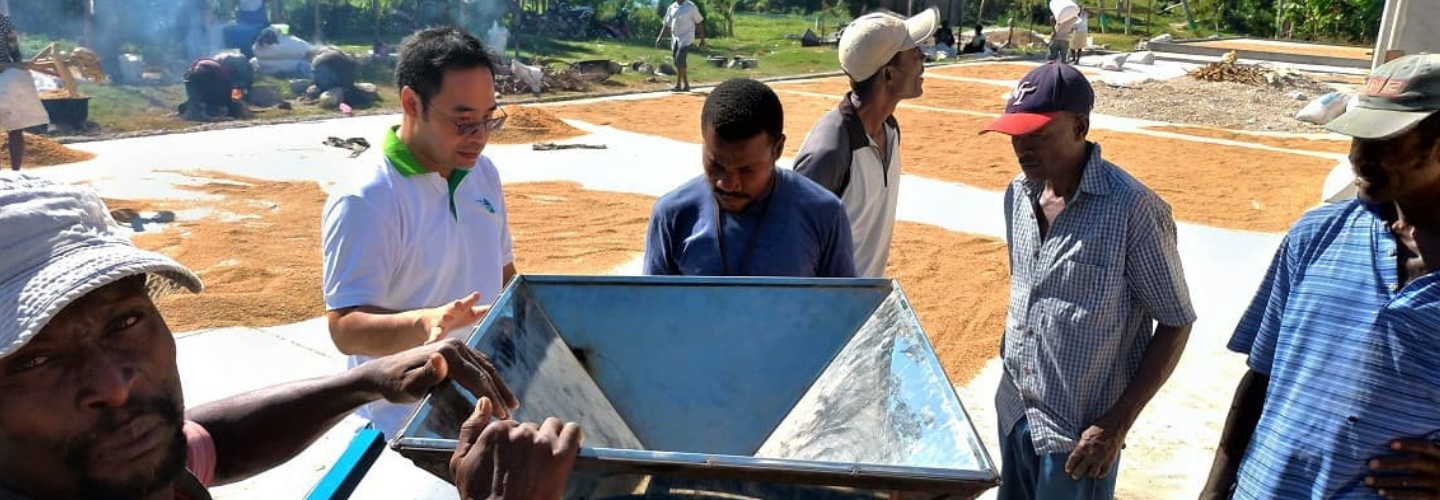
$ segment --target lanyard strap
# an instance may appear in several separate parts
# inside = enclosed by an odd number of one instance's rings
[[[760,231],[766,219],[767,212],[774,197],[775,184],[778,183],[778,179],[773,179],[767,195],[759,214],[759,218],[749,237],[748,242],[741,257],[737,271],[743,275],[748,266],[748,261],[753,250],[756,245]],[[724,238],[725,230],[723,222],[723,209],[717,201],[715,205],[716,210],[715,223],[717,234],[717,241],[722,268],[722,276],[731,276],[727,258]]]

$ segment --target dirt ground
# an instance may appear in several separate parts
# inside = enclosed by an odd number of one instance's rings
[[[50,166],[80,162],[92,159],[96,156],[88,152],[71,149],[40,136],[25,133],[24,138],[26,147],[22,168]],[[0,134],[0,168],[6,169],[10,168],[10,160],[8,134]]]
[[[690,143],[701,143],[700,113],[705,99],[703,94],[680,94],[653,99],[565,105],[547,108],[556,116],[648,135],[653,135]],[[809,131],[823,114],[834,108],[840,100],[839,94],[832,99],[792,95],[781,92],[780,96],[784,106],[785,115],[786,155],[795,155]]]
[[[993,64],[966,64],[926,69],[927,75],[931,73],[950,76],[990,80],[1007,81],[1019,80],[1036,67],[1032,65],[995,63]],[[1086,68],[1079,68],[1083,74],[1091,75],[1098,74],[1094,70]]]
[[[1106,157],[1138,178],[1170,203],[1178,220],[1226,228],[1272,232],[1284,231],[1304,212],[1319,202],[1320,190],[1334,163],[1321,158],[1112,131],[1092,131],[1091,138],[1103,146]],[[990,119],[937,111],[901,108],[895,113],[904,130],[903,157],[905,172],[924,177],[961,183],[989,190],[1003,190],[1020,171],[1009,142],[1004,136],[976,134]],[[694,143],[700,143],[699,116],[704,96],[684,95],[657,99],[560,106],[551,109],[558,116]],[[794,155],[814,122],[834,104],[826,99],[781,93],[786,111],[787,155]],[[965,82],[927,80],[927,94],[941,94]]]
[[[207,286],[203,295],[175,294],[161,298],[159,304],[173,332],[232,326],[262,327],[292,323],[325,314],[320,282],[320,216],[326,197],[316,184],[305,182],[278,182],[205,174],[214,181],[196,190],[216,197],[213,201],[107,200],[112,211],[132,210],[147,218],[162,210],[178,213],[177,221],[166,224],[146,223],[149,233],[139,233],[134,240],[138,246],[169,255],[197,272]],[[644,228],[654,200],[646,196],[582,190],[574,183],[524,183],[505,186],[518,270],[533,274],[600,274],[616,267],[643,253]]]
[[[1333,90],[1318,84],[1306,89],[1287,89],[1254,86],[1231,82],[1203,82],[1187,76],[1161,82],[1146,82],[1130,87],[1095,86],[1096,100],[1095,112],[1112,115],[1191,125],[1238,130],[1316,133],[1323,132],[1323,128],[1292,118],[1312,99],[1319,97]],[[1301,90],[1307,99],[1298,101],[1288,94],[1295,90]]]
[[[998,356],[1009,300],[1009,271],[1005,243],[1001,240],[950,231],[934,226],[902,221],[897,224],[886,275],[898,280],[917,313],[951,381],[962,384],[969,382],[991,358]]]
[[[522,144],[557,141],[584,135],[584,132],[565,123],[545,109],[523,106],[511,106],[504,109],[508,116],[503,127],[490,135],[489,142],[499,144]]]
[[[1146,129],[1211,138],[1254,143],[1280,148],[1332,153],[1348,154],[1351,148],[1351,141],[1343,140],[1314,139],[1283,137],[1253,134],[1228,130],[1198,127],[1178,126],[1159,126]]]
[[[562,274],[579,275],[604,273],[643,255],[645,231],[655,198],[627,193],[584,190],[579,184],[568,182],[511,183],[504,187],[518,271],[525,274]]]
[[[1012,89],[1006,86],[946,80],[932,78],[925,80],[923,97],[907,101],[912,104],[993,113],[1003,113],[1006,105],[1005,97]],[[817,81],[793,84],[781,84],[774,87],[778,91],[788,90],[819,93],[840,96],[850,91],[850,84],[846,78],[831,78]]]
[[[1330,57],[1351,59],[1370,60],[1373,53],[1373,48],[1303,44],[1277,44],[1259,43],[1240,40],[1218,40],[1188,43],[1187,45],[1236,50]]]
[[[137,246],[166,254],[196,271],[207,287],[202,295],[179,293],[160,298],[158,304],[173,332],[229,326],[273,326],[321,316],[324,312],[320,286],[319,218],[326,194],[314,183],[275,182],[205,173],[212,182],[195,190],[216,197],[213,201],[107,200],[111,211],[130,209],[148,217],[154,211],[169,210],[179,213],[175,223],[146,225],[149,231],[135,236]],[[199,209],[202,213],[192,218],[187,212]]]

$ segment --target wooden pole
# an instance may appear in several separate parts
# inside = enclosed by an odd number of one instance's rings
[[[1147,37],[1154,37],[1153,15],[1156,8],[1156,0],[1150,0],[1150,5],[1146,15],[1146,33]]]
[[[1191,11],[1189,0],[1181,0],[1182,6],[1184,9],[1186,17],[1188,29],[1190,30],[1192,35],[1195,35],[1196,27],[1192,9]]]
[[[1134,0],[1126,0],[1126,10],[1125,29],[1125,33],[1127,36],[1131,35],[1131,30],[1133,11],[1133,6]]]
[[[1283,27],[1282,17],[1284,10],[1285,0],[1276,0],[1276,14],[1275,16],[1276,20],[1275,33],[1274,38],[1280,38]]]

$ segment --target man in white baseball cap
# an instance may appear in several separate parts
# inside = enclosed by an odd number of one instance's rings
[[[290,460],[356,407],[378,399],[411,403],[445,380],[455,380],[481,398],[463,429],[451,468],[462,497],[558,499],[582,438],[578,427],[551,419],[542,426],[490,420],[492,415],[506,418],[517,403],[485,357],[452,339],[375,360],[338,375],[273,387],[185,410],[176,359],[176,343],[151,295],[182,290],[198,293],[203,286],[195,274],[170,258],[135,248],[93,191],[14,173],[0,173],[0,310],[7,318],[0,325],[0,500],[58,499],[208,500],[207,486],[239,481]]]
[[[933,35],[939,23],[938,9],[931,8],[908,19],[889,13],[872,13],[858,18],[847,27],[841,37],[839,49],[840,66],[849,77],[852,89],[833,110],[822,117],[806,137],[795,160],[795,170],[818,183],[841,198],[851,224],[856,274],[863,277],[883,277],[886,268],[895,221],[901,171],[900,128],[893,114],[900,101],[922,96],[924,55],[918,46]]]

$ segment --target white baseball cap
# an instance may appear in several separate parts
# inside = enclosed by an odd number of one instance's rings
[[[842,70],[854,81],[865,81],[872,77],[899,52],[916,48],[933,35],[939,24],[938,8],[932,7],[908,19],[889,12],[868,14],[856,19],[845,28],[839,43],[839,59]]]
[[[171,283],[199,294],[203,287],[200,279],[188,269],[166,256],[136,248],[114,220],[96,192],[88,188],[57,183],[20,173],[0,173],[0,248],[0,311],[15,318],[0,323],[0,359],[12,354],[29,342],[65,307],[94,290],[134,275],[151,274],[168,279]]]

